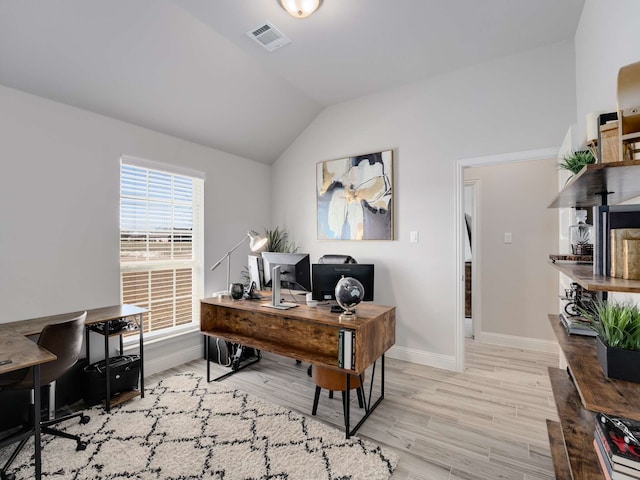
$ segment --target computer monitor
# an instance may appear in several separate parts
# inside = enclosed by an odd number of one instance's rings
[[[262,252],[265,286],[271,286],[273,267],[280,266],[280,283],[283,288],[294,290],[311,291],[310,264],[309,254],[298,253]]]
[[[360,281],[364,288],[364,301],[374,301],[374,264],[312,264],[312,296],[314,300],[323,301],[335,301],[335,287],[338,281],[343,277],[352,277]]]

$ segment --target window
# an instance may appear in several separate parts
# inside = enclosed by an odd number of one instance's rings
[[[177,169],[152,162],[122,157],[120,171],[120,248],[121,298],[123,303],[132,304],[151,310],[144,318],[145,333],[156,332],[191,324],[197,320],[198,305],[197,301],[202,295],[202,225],[201,214],[203,181],[201,177],[176,173]]]

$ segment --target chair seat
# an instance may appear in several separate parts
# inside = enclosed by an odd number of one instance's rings
[[[346,373],[341,372],[325,367],[314,365],[312,367],[312,377],[316,385],[316,386],[332,391],[344,391],[346,384]],[[350,374],[350,388],[351,390],[359,388],[361,385],[360,377],[354,374]]]

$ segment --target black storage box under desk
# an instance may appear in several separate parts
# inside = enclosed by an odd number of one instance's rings
[[[123,356],[117,356],[109,359],[110,375],[110,393],[112,397],[116,394],[122,392],[137,389],[138,385],[140,368],[140,359],[139,355],[125,355]],[[83,399],[87,405],[94,405],[106,399],[106,383],[105,379],[106,371],[106,362],[103,360],[89,365],[84,368],[84,392]]]

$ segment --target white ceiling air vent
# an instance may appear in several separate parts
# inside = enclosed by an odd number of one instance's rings
[[[267,21],[265,23],[245,33],[270,52],[290,43],[290,40],[275,27]]]

